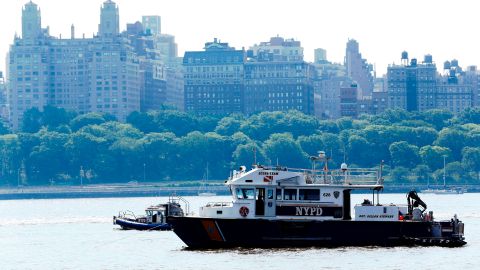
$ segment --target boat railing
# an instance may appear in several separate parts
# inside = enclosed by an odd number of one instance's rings
[[[126,218],[137,219],[137,218],[133,212],[129,210],[124,210],[126,211],[120,211],[118,216],[122,218]]]
[[[305,177],[307,183],[314,184],[327,184],[360,185],[383,185],[383,181],[380,174],[378,170],[373,169],[357,168],[349,168],[344,170],[340,169],[336,170],[323,170],[325,169],[317,170],[305,169],[282,167],[277,166],[275,167],[268,167],[266,166],[262,168],[266,170],[279,171],[284,171],[302,173]]]
[[[182,203],[185,208],[185,215],[189,215],[190,212],[189,203],[187,200],[182,197],[175,194],[171,194],[169,197],[169,203],[176,203],[182,206]]]
[[[335,170],[331,171],[331,175],[334,183],[342,183],[345,185],[383,185],[382,180],[378,170],[359,168],[350,168],[347,170]]]

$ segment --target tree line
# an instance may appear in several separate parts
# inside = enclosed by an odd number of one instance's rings
[[[10,132],[4,123],[0,123],[0,152],[1,158],[0,185],[38,185],[123,182],[133,181],[148,182],[171,180],[198,180],[205,177],[207,164],[210,179],[227,179],[229,171],[243,165],[248,167],[254,163],[254,157],[257,163],[302,168],[310,168],[309,157],[318,155],[318,151],[324,150],[329,158],[329,168],[338,168],[344,161],[351,167],[378,167],[383,160],[387,183],[404,184],[443,184],[444,167],[447,184],[480,184],[480,108],[468,109],[456,115],[444,110],[431,110],[423,112],[409,112],[402,110],[390,110],[378,115],[362,115],[358,119],[344,118],[333,120],[320,120],[297,111],[281,112],[264,112],[247,117],[237,114],[221,117],[190,114],[166,107],[145,113],[133,112],[128,117],[126,123],[119,122],[111,115],[100,113],[78,114],[47,105],[41,111],[35,108],[28,110],[24,115],[21,131],[14,133]]]

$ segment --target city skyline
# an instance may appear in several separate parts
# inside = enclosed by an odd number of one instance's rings
[[[305,51],[305,60],[312,62],[314,48],[323,48],[327,50],[327,58],[333,62],[343,62],[346,43],[350,37],[360,42],[360,51],[363,57],[376,66],[378,76],[384,75],[389,64],[400,64],[400,53],[404,50],[408,51],[411,58],[423,59],[423,55],[430,54],[439,67],[445,60],[458,59],[461,66],[480,65],[480,57],[476,52],[476,48],[480,47],[480,41],[462,29],[475,24],[476,3],[465,1],[459,1],[463,4],[450,5],[447,1],[423,1],[418,3],[410,1],[384,3],[380,1],[360,2],[347,0],[316,4],[305,1],[297,1],[295,5],[279,5],[278,2],[268,1],[255,2],[248,0],[236,5],[229,4],[216,0],[209,0],[205,2],[188,1],[188,11],[185,2],[144,0],[134,2],[123,0],[117,0],[120,12],[120,31],[125,30],[126,24],[141,20],[141,15],[158,15],[162,17],[162,32],[176,36],[180,57],[186,51],[201,50],[205,42],[216,37],[239,49],[243,47],[247,48],[277,34],[284,37],[301,41]],[[58,1],[44,0],[36,0],[42,12],[42,27],[50,26],[50,34],[57,37],[70,38],[70,25],[75,24],[77,36],[91,37],[97,31],[100,8],[103,1],[90,0],[79,6],[75,0]],[[15,33],[21,35],[21,10],[26,1],[7,1],[0,12],[0,18],[4,30],[0,34],[0,71],[5,72],[5,57]],[[81,18],[83,14],[89,14],[88,19]],[[408,8],[415,5],[415,11]]]

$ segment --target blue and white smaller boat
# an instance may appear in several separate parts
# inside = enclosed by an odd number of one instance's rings
[[[113,224],[118,225],[123,229],[128,230],[132,229],[137,230],[170,230],[172,229],[171,225],[166,222],[166,216],[177,216],[181,217],[184,216],[184,212],[180,205],[180,201],[186,201],[179,197],[175,198],[170,197],[168,203],[155,205],[150,206],[146,208],[145,213],[147,214],[140,216],[136,216],[132,211],[126,210],[128,211],[119,212],[118,216],[113,216]],[[184,206],[188,208],[188,203]]]

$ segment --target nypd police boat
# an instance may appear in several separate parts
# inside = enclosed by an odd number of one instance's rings
[[[465,245],[464,234],[464,225],[455,215],[451,220],[437,221],[433,215],[433,211],[426,212],[427,206],[414,191],[407,193],[407,205],[387,204],[379,204],[379,193],[383,188],[383,179],[380,170],[349,168],[343,163],[341,169],[329,171],[325,169],[320,170],[296,169],[281,167],[269,167],[256,165],[248,172],[243,165],[239,171],[234,171],[226,182],[231,192],[232,202],[212,202],[201,207],[198,216],[167,216],[168,223],[172,225],[174,233],[190,248],[266,247],[318,246],[322,247],[343,246],[368,246],[372,245],[383,246],[416,245],[457,247]],[[354,216],[351,215],[351,191],[372,191],[372,200],[365,200],[354,206]]]

